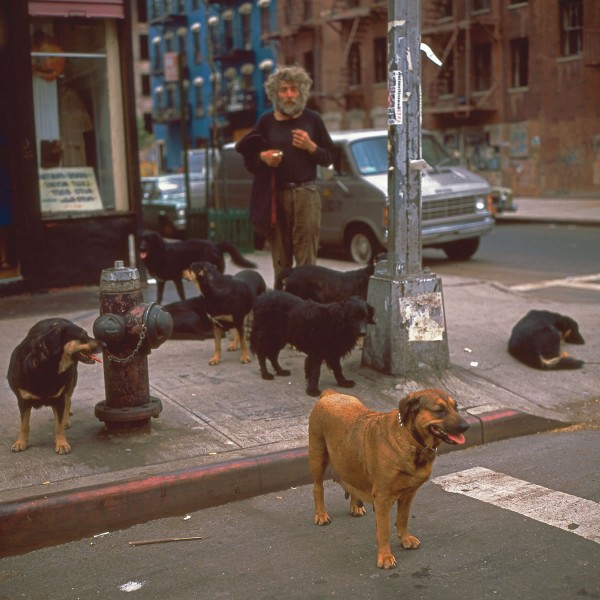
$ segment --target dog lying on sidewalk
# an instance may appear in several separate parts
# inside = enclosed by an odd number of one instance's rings
[[[372,503],[375,510],[377,551],[377,567],[388,569],[397,565],[390,544],[390,513],[393,505],[397,504],[396,527],[400,543],[404,549],[418,548],[420,541],[408,532],[408,522],[411,503],[420,486],[430,477],[437,450],[442,442],[458,446],[465,442],[464,433],[470,425],[458,414],[455,401],[445,392],[435,389],[425,389],[408,395],[400,400],[398,410],[382,413],[369,410],[356,398],[329,390],[325,390],[309,415],[309,464],[314,483],[315,525],[328,525],[331,520],[325,506],[323,482],[327,465],[331,463],[334,473],[334,480],[341,484],[350,500],[350,513],[354,516],[363,516],[366,512],[363,502]]]
[[[585,364],[582,360],[575,359],[566,352],[561,351],[561,342],[583,345],[585,342],[579,331],[578,323],[571,318],[554,312],[543,310],[530,310],[513,328],[508,344],[508,352],[516,359],[531,367],[539,369],[579,369]]]

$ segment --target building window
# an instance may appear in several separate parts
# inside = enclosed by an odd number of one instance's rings
[[[108,64],[120,61],[116,29],[111,21],[98,19],[81,20],[54,18],[32,18],[30,26],[31,60],[35,136],[40,191],[41,211],[45,216],[63,215],[75,212],[93,212],[128,208],[129,200],[123,197],[114,181],[121,182],[120,162],[125,159],[114,145],[111,131],[124,128],[123,112],[108,100],[121,95],[120,78],[109,71]]]
[[[473,0],[473,5],[472,9],[474,12],[481,11],[489,11],[490,9],[490,0]]]
[[[212,15],[214,16],[209,17],[207,22],[209,27],[209,36],[208,40],[212,47],[213,56],[220,54],[219,35],[219,17]]]
[[[187,29],[184,27],[180,27],[177,31],[178,51],[181,57],[181,64],[183,67],[187,66],[187,60],[186,41]]]
[[[148,61],[150,56],[149,47],[149,40],[147,34],[139,34],[139,46],[140,60],[144,61]]]
[[[174,45],[173,38],[174,40],[174,35],[172,31],[167,31],[164,36],[165,46],[165,53],[169,53],[174,51]]]
[[[157,114],[160,115],[164,111],[165,107],[164,90],[163,86],[157,86],[154,91],[155,101],[154,103],[157,109]]]
[[[529,43],[528,38],[516,38],[511,40],[511,78],[510,87],[516,88],[528,86],[528,65]]]
[[[156,19],[160,18],[162,14],[161,11],[162,0],[152,0],[151,9],[151,19]]]
[[[205,113],[204,107],[203,94],[203,85],[204,81],[202,77],[198,77],[194,79],[193,83],[195,91],[195,117],[203,117]]]
[[[308,21],[312,19],[313,15],[313,8],[312,4],[313,4],[312,0],[304,0],[303,5],[303,19],[304,21]]]
[[[143,23],[147,23],[147,5],[146,0],[137,0],[137,18],[138,22]]]
[[[195,23],[191,25],[192,34],[192,38],[194,58],[194,63],[199,65],[202,61],[201,38],[201,23]]]
[[[270,25],[270,0],[258,0],[258,5],[260,8],[260,30],[261,38],[263,41],[263,45],[265,45],[265,41],[271,30]]]
[[[234,34],[233,11],[231,10],[227,10],[222,13],[223,27],[223,51],[226,53],[233,51],[235,43],[234,42]]]
[[[473,64],[474,86],[474,91],[481,91],[488,90],[491,85],[491,72],[492,68],[491,61],[491,45],[486,43],[486,44],[475,45],[473,49]]]
[[[450,51],[444,64],[440,69],[438,78],[439,82],[439,95],[454,95],[454,52]]]
[[[252,50],[251,29],[251,15],[252,5],[250,2],[246,2],[239,6],[239,12],[241,16],[241,20],[242,36],[243,46],[245,50]]]
[[[439,0],[438,7],[438,18],[451,18],[453,15],[453,0]]]
[[[284,21],[285,25],[289,26],[293,24],[293,2],[290,0],[283,0],[283,5]]]
[[[381,83],[387,81],[387,38],[384,37],[374,38],[374,79],[375,83]]]
[[[361,76],[361,66],[360,47],[358,43],[353,43],[350,50],[348,60],[349,86],[358,86],[362,83]]]
[[[141,88],[142,96],[150,96],[151,90],[151,83],[150,76],[147,74],[143,74],[141,77]]]
[[[583,0],[561,0],[560,5],[560,40],[561,46],[560,50],[561,56],[572,56],[581,54],[583,46]]]
[[[155,73],[160,73],[162,70],[161,40],[161,38],[157,36],[153,39],[152,44],[153,51],[152,52],[152,68]]]
[[[176,109],[176,84],[172,82],[166,84],[167,92],[167,109]]]

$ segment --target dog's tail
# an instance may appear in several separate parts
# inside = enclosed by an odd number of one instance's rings
[[[582,360],[580,360],[568,355],[562,355],[558,361],[548,368],[555,369],[561,369],[565,370],[570,369],[578,369],[582,367],[586,363]]]
[[[275,283],[275,290],[280,290],[280,291],[284,289],[284,284],[283,286],[284,281],[288,278],[291,273],[293,268],[286,268],[279,272],[276,278]]]
[[[236,246],[231,243],[226,241],[216,243],[220,251],[223,252],[229,253],[233,262],[237,265],[242,267],[249,268],[255,268],[258,266],[244,257]]]

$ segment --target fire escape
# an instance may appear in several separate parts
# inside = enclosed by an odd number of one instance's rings
[[[323,11],[323,19],[326,25],[332,29],[343,42],[343,51],[336,73],[338,80],[335,87],[338,91],[338,98],[346,110],[366,108],[367,92],[361,77],[361,57],[365,51],[362,47],[366,35],[372,25],[375,21],[387,19],[387,1],[377,0],[332,0],[330,6]],[[370,64],[367,58],[363,57],[365,64]]]
[[[490,3],[480,2],[482,8],[475,10],[470,5],[440,0],[425,1],[422,16],[422,41],[428,44],[444,64],[440,69],[427,62],[423,73],[424,89],[423,113],[439,116],[447,115],[463,119],[478,113],[485,117],[486,112],[489,116],[498,110],[501,87],[499,74],[503,71],[497,66],[501,64],[500,22],[498,16],[494,14]]]

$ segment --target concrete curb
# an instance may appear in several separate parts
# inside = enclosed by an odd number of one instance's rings
[[[311,479],[308,467],[308,447],[303,447],[253,457],[231,460],[195,468],[180,469],[149,477],[49,494],[0,504],[0,557],[15,556],[45,547],[52,546],[158,519],[181,514],[310,483]],[[466,443],[461,447],[441,446],[440,453],[466,449],[486,443],[563,427],[569,424],[510,409],[482,407],[468,410],[464,416],[471,426],[466,435]]]

